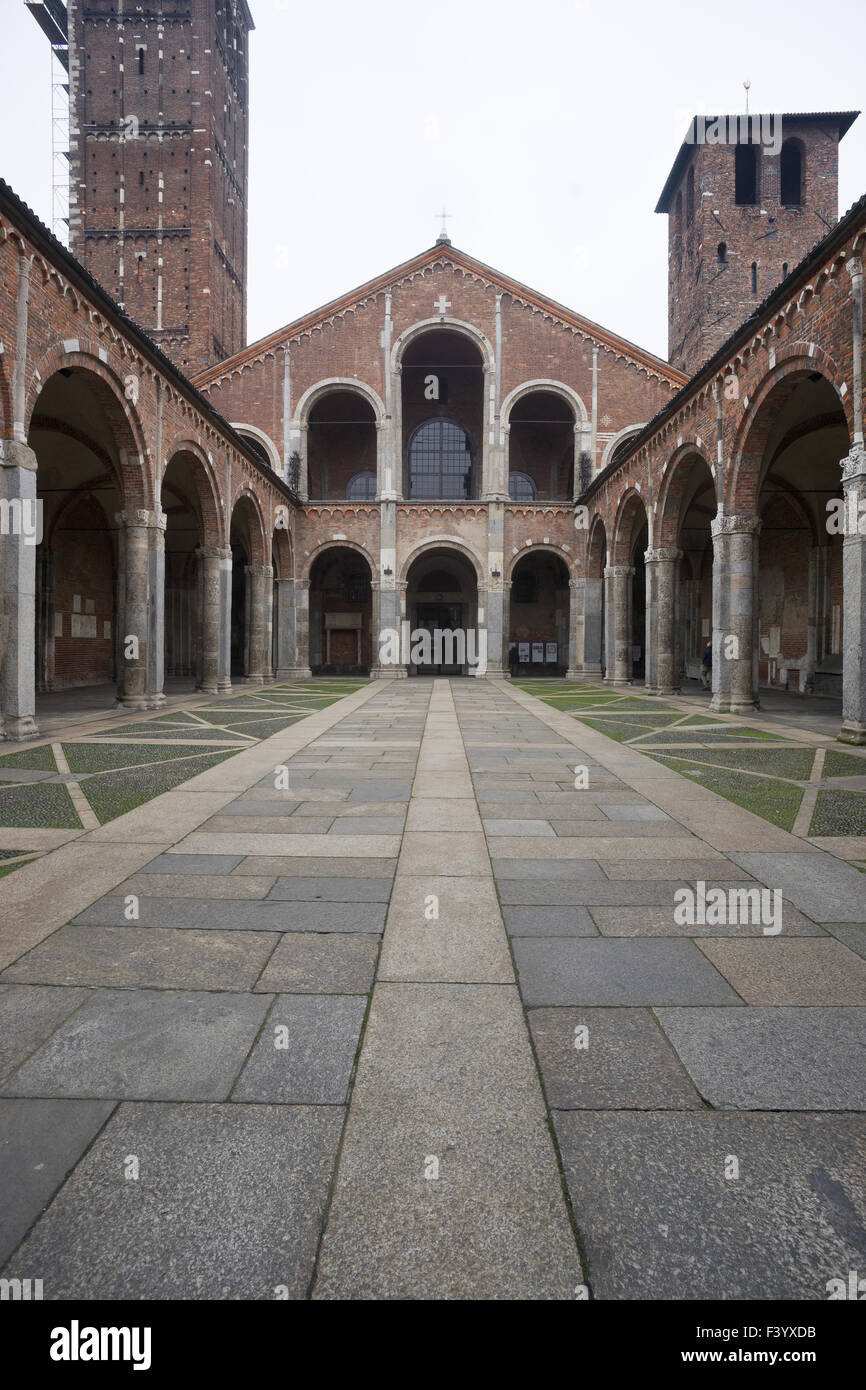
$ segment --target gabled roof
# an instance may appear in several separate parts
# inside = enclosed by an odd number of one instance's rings
[[[449,266],[509,294],[515,301],[538,311],[570,329],[677,387],[685,383],[688,377],[662,359],[521,283],[475,259],[464,252],[441,240],[422,253],[246,347],[234,355],[198,374],[194,379],[198,389],[205,389],[222,378],[268,355],[288,343],[299,340],[316,329],[355,310],[396,284],[410,280],[436,265]]]
[[[753,120],[757,122],[764,120],[780,121],[784,132],[785,121],[801,125],[836,123],[838,128],[838,141],[842,139],[861,112],[858,111],[839,112],[759,114],[729,113],[724,116],[693,116],[669,174],[655,209],[655,213],[667,213],[670,208],[670,203],[690,154],[698,146],[695,138],[697,121],[702,120],[704,129],[719,120],[732,121]]]

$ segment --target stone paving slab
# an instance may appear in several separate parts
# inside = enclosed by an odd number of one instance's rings
[[[228,874],[241,863],[243,856],[239,854],[196,854],[161,854],[140,868],[139,873],[148,874],[216,875],[221,874]]]
[[[561,1197],[554,1155],[516,991],[513,986],[384,984],[376,987],[357,1076],[329,1220],[322,1246],[315,1299],[571,1298],[583,1275]],[[438,1160],[438,1178],[424,1177],[433,1171],[430,1159]]]
[[[260,900],[268,895],[278,880],[276,874],[253,876],[239,875],[194,875],[150,873],[146,875],[134,875],[117,886],[115,896],[126,897],[130,894],[149,898],[198,899],[205,898],[212,903],[216,900]],[[82,913],[77,920],[83,920]]]
[[[90,996],[88,989],[78,989],[6,984],[0,986],[0,1076],[5,1076],[16,1067]]]
[[[606,906],[595,904],[588,910],[602,935],[618,937],[673,937],[710,938],[723,936],[752,937],[763,935],[763,927],[749,922],[728,922],[721,924],[679,923],[674,920],[673,897],[667,906]],[[807,919],[789,904],[782,902],[782,933],[786,935],[824,937],[824,930]],[[707,891],[718,885],[706,883]]]
[[[169,991],[100,989],[0,1086],[4,1095],[169,1100],[213,1100],[226,1099],[260,1028],[272,999],[263,995]]]
[[[751,1110],[866,1110],[866,1072],[862,1061],[866,1044],[866,1009],[847,1007],[750,1007],[742,1008],[660,1008],[656,1011],[660,1023],[704,1099],[715,1108]]]
[[[311,858],[334,856],[335,840],[331,835],[291,834],[208,833],[196,832],[179,842],[180,848],[169,852],[168,858],[175,858],[177,853],[185,858],[192,854],[203,859],[221,857],[226,853],[234,853],[240,856],[277,856]],[[396,856],[400,849],[400,836],[347,835],[341,838],[348,856],[375,858]]]
[[[591,906],[597,904],[631,905],[639,904],[668,906],[673,900],[673,892],[686,885],[658,880],[646,883],[624,882],[614,883],[593,878],[577,879],[573,882],[557,879],[547,882],[540,877],[530,877],[525,879],[497,877],[498,892],[503,905],[573,906]]]
[[[378,974],[380,980],[513,983],[513,972],[493,882],[487,877],[416,876],[399,872],[394,883]]]
[[[42,1099],[0,1099],[0,1266],[5,1262],[52,1197],[110,1115],[114,1106],[111,1101]],[[22,1277],[45,1280],[48,1267],[32,1265],[28,1270],[25,1265]]]
[[[279,938],[276,933],[220,931],[200,931],[194,928],[172,929],[147,926],[102,927],[69,924],[4,971],[1,980],[27,983],[145,988],[216,990],[252,989]]]
[[[782,887],[785,896],[816,922],[831,921],[862,921],[866,910],[866,877],[853,867],[829,854],[815,851],[807,853],[731,853],[731,859],[769,887]]]
[[[527,1005],[605,1005],[732,1004],[741,1002],[734,990],[691,941],[662,939],[648,940],[626,940],[599,938],[515,938],[512,943],[521,991]]]
[[[283,1285],[291,1299],[305,1298],[312,1277],[318,1237],[342,1122],[342,1110],[335,1107],[291,1107],[283,1105],[178,1105],[126,1104],[121,1107],[9,1265],[6,1277],[45,1270],[45,1299],[225,1299],[274,1301],[274,1290]],[[123,1178],[128,1154],[138,1156],[140,1176],[136,1183]]]
[[[75,924],[135,928],[167,928],[208,930],[274,932],[304,931],[381,932],[384,926],[385,906],[378,902],[283,900],[278,898],[253,901],[191,899],[139,898],[139,920],[130,923],[124,919],[125,898],[111,896],[102,899],[77,918]]]
[[[379,936],[350,933],[318,934],[297,932],[287,934],[281,939],[255,989],[270,992],[290,993],[363,994],[371,990],[379,945]]]
[[[604,1109],[677,1110],[701,1108],[702,1101],[678,1057],[648,1009],[631,1008],[530,1008],[528,1018],[549,1106],[555,1109]]]
[[[828,923],[824,924],[826,930],[862,957],[866,957],[866,923]]]
[[[319,877],[325,880],[342,877],[362,877],[379,878],[391,875],[395,872],[397,861],[396,856],[373,856],[369,858],[347,857],[319,857],[306,861],[295,857],[262,855],[253,854],[244,858],[233,873],[237,876],[249,875],[258,877],[266,874],[281,877]]]
[[[599,933],[586,907],[504,906],[501,911],[508,934],[514,936],[597,936]]]
[[[367,1002],[366,996],[334,995],[279,995],[275,1001],[261,1035],[232,1092],[232,1101],[278,1102],[286,1104],[342,1105],[346,1102],[349,1083]]]
[[[866,1161],[866,1118],[836,1115],[581,1113],[555,1112],[555,1124],[577,1222],[587,1255],[593,1298],[637,1300],[827,1300],[827,1282],[863,1267],[866,1208],[862,1177]],[[739,1179],[725,1179],[728,1155],[738,1160]]]
[[[866,1005],[866,962],[837,940],[784,939],[775,937],[758,940],[723,941],[707,939],[699,941],[700,948],[747,1002],[754,1005]]]

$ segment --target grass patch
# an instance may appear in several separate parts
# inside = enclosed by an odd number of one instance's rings
[[[50,744],[45,744],[35,747],[22,748],[19,752],[10,753],[0,756],[0,767],[20,768],[26,770],[41,770],[51,772],[57,772],[56,762]]]
[[[28,863],[33,862],[32,857],[17,863],[11,864],[4,864],[0,865],[0,879],[12,873],[17,869]]]
[[[660,757],[656,759],[684,774],[688,773],[690,780],[699,782],[726,799],[786,830],[792,830],[803,796],[803,789],[775,779],[738,776],[732,771],[697,768],[690,762],[679,759],[664,759]]]
[[[198,745],[176,745],[130,744],[82,743],[62,745],[71,772],[78,774],[101,773],[116,769],[169,761],[202,755]]]
[[[101,824],[110,821],[199,774],[234,754],[238,750],[231,749],[202,754],[189,760],[139,769],[104,773],[81,784],[81,789]]]
[[[809,749],[718,749],[700,750],[699,761],[736,771],[764,773],[786,779],[807,781],[811,771],[814,753]]]
[[[835,749],[828,749],[825,754],[824,764],[822,776],[825,778],[858,775],[866,775],[866,757],[861,757],[857,755],[841,752]]]
[[[842,790],[821,790],[818,795],[809,831],[810,836],[855,836],[866,835],[866,793]]]
[[[0,825],[12,827],[26,827],[60,829],[82,829],[81,823],[65,785],[61,783],[40,783],[36,784],[0,788]]]

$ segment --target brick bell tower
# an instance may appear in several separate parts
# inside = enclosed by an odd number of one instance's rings
[[[70,120],[70,248],[90,272],[181,368],[192,375],[245,346],[248,153],[248,35],[254,24],[245,0],[67,0]]]
[[[838,145],[859,112],[703,117],[693,118],[655,210],[669,215],[669,362],[690,374],[699,369],[838,220]]]

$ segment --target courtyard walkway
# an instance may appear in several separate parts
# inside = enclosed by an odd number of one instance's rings
[[[762,774],[804,785],[778,822],[709,782],[743,766],[712,755],[719,744],[735,754],[751,741],[744,720],[716,738],[685,705],[660,727],[641,708],[603,709],[606,692],[547,689],[544,703],[519,685],[472,680],[413,680],[349,686],[300,684],[182,710],[31,749],[30,781],[17,753],[6,759],[8,875],[0,882],[0,1257],[4,1277],[43,1279],[45,1298],[827,1299],[827,1282],[866,1269],[866,877],[866,846],[835,801],[822,812],[827,750]],[[782,890],[781,920],[748,916],[748,889]],[[772,724],[788,752],[825,741]],[[704,911],[713,888],[724,889],[725,911]]]

